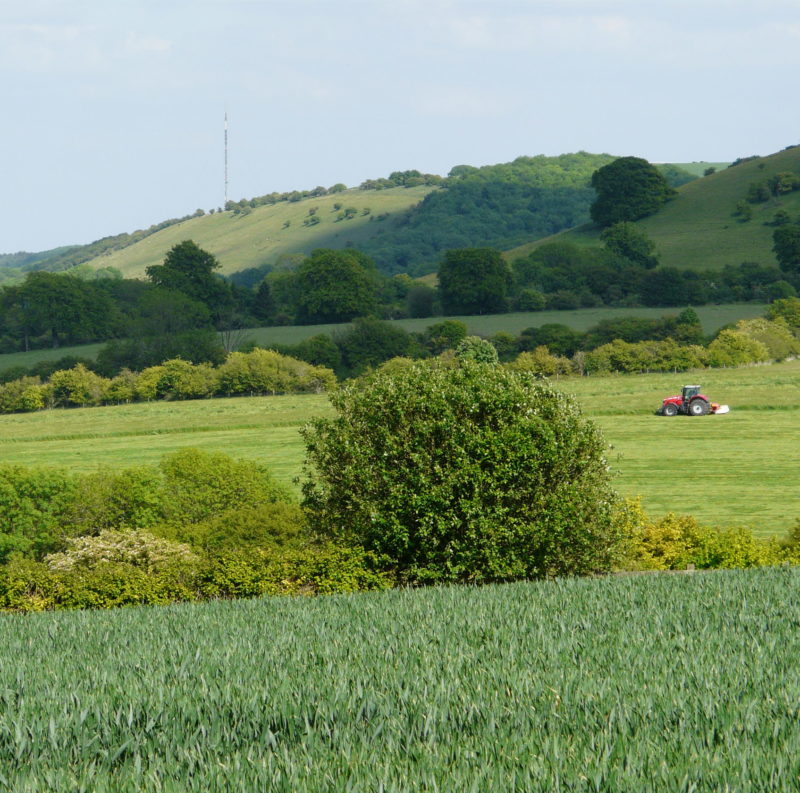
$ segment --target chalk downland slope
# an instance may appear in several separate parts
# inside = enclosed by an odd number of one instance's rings
[[[773,221],[776,211],[785,210],[793,220],[800,218],[800,190],[751,205],[753,218],[745,222],[735,214],[737,202],[746,199],[750,185],[764,183],[781,172],[793,172],[800,177],[800,147],[793,147],[769,156],[750,159],[684,185],[678,189],[677,197],[665,205],[656,215],[637,221],[637,225],[653,239],[660,255],[661,265],[697,270],[720,269],[726,265],[737,265],[747,261],[768,265],[777,265],[772,249]],[[542,244],[556,240],[583,245],[598,245],[600,229],[592,224],[586,224],[553,236],[515,248],[506,254],[510,260],[523,256]]]

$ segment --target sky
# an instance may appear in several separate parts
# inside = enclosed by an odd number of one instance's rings
[[[229,118],[228,197],[234,199],[345,182],[348,186],[410,168],[445,175],[455,165],[504,163],[519,156],[584,151],[643,157],[653,162],[729,161],[738,157],[769,154],[800,142],[800,108],[796,89],[800,63],[800,0],[278,0],[2,0],[0,7],[0,253],[47,250],[62,245],[79,244],[222,205],[225,197],[223,128],[225,112]]]

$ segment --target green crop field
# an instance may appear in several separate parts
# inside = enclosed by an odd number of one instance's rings
[[[797,488],[797,450],[800,446],[800,361],[766,366],[671,375],[658,374],[563,379],[558,387],[577,396],[586,414],[598,422],[611,446],[609,457],[619,492],[632,497],[641,496],[645,508],[656,516],[671,511],[691,514],[711,525],[747,525],[760,535],[785,534],[800,516],[800,493]],[[163,454],[187,446],[260,460],[270,466],[278,479],[288,484],[301,473],[303,450],[298,428],[313,415],[321,415],[330,410],[325,396],[286,396],[154,403],[112,407],[60,410],[0,416],[0,460],[17,464],[62,466],[81,471],[156,462]],[[731,405],[731,413],[723,416],[661,418],[652,414],[663,397],[676,393],[687,382],[699,382],[710,399]]]
[[[795,791],[800,789],[800,631],[800,570],[781,569],[572,580],[481,587],[437,588],[309,599],[280,598],[164,607],[0,617],[0,789],[24,793],[83,790],[98,793],[182,793],[214,791],[334,792],[349,791],[484,793],[488,791],[638,793],[744,791]]]
[[[119,269],[126,278],[143,277],[147,266],[161,263],[169,249],[179,242],[190,239],[219,258],[222,273],[228,274],[274,261],[283,253],[307,253],[316,248],[343,248],[350,243],[355,245],[374,235],[397,215],[417,204],[435,187],[414,187],[379,190],[352,189],[340,193],[255,208],[248,215],[235,215],[231,212],[209,214],[168,227],[134,244],[90,260],[87,265],[97,268],[112,266]],[[338,211],[333,208],[334,203],[359,210],[352,219],[337,221]],[[304,227],[303,222],[309,215],[309,209],[315,209],[321,223]],[[378,221],[378,216],[388,214],[388,218]]]
[[[656,318],[679,313],[681,308],[598,308],[570,311],[515,312],[502,314],[460,316],[394,320],[394,324],[410,332],[418,332],[435,323],[450,319],[463,321],[471,334],[486,336],[502,331],[517,335],[524,329],[549,323],[563,324],[580,331],[585,331],[602,320],[625,317],[637,317]],[[332,334],[346,330],[352,326],[345,324],[266,327],[244,330],[240,335],[242,341],[250,340],[263,347],[293,345],[317,334]],[[68,355],[93,360],[104,344],[86,345],[45,349],[0,355],[0,372],[15,366],[31,366],[40,361],[54,361]],[[720,328],[738,320],[762,316],[766,306],[756,302],[696,307],[705,333],[711,335]]]
[[[796,191],[753,206],[753,218],[746,223],[733,216],[737,202],[745,198],[750,184],[764,182],[777,173],[790,171],[800,174],[800,148],[796,147],[743,163],[689,183],[679,188],[677,198],[669,202],[656,214],[637,222],[638,226],[652,238],[656,245],[662,265],[699,270],[720,269],[727,264],[736,265],[746,262],[777,265],[772,249],[773,226],[769,225],[777,209],[784,209],[793,217],[800,215],[800,192]],[[516,248],[506,254],[512,260],[529,252],[539,245],[556,239],[581,244],[599,244],[599,229],[588,225]]]

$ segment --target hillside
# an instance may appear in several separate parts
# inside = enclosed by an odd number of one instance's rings
[[[749,185],[764,182],[778,173],[790,171],[800,174],[800,147],[794,147],[769,156],[749,159],[678,188],[678,196],[663,207],[657,214],[639,221],[637,225],[654,240],[662,265],[697,270],[720,269],[728,264],[737,265],[747,261],[775,265],[776,261],[771,249],[774,227],[769,225],[778,209],[786,210],[793,218],[800,216],[800,190],[760,203],[752,204],[752,219],[744,223],[734,215],[736,204],[747,196]],[[527,254],[537,246],[556,239],[582,245],[599,244],[599,228],[586,224],[557,235],[512,249],[506,254],[510,260]]]
[[[87,265],[96,269],[111,266],[121,271],[125,277],[142,277],[148,265],[161,263],[167,251],[182,240],[190,239],[219,258],[222,274],[230,274],[276,261],[282,254],[307,253],[318,247],[342,248],[351,244],[359,248],[384,225],[393,223],[399,215],[418,203],[434,188],[421,186],[408,188],[400,187],[382,190],[351,189],[339,193],[258,207],[246,214],[218,213],[191,218],[157,232],[134,244],[90,260]],[[356,209],[356,214],[348,220],[338,220],[339,209],[334,209],[334,204]],[[309,210],[316,210],[315,214],[320,220],[314,225],[303,225],[310,216]]]
[[[440,190],[433,186],[396,187],[385,189],[354,189],[328,195],[246,209],[246,214],[224,213],[184,219],[138,241],[89,260],[90,268],[115,267],[128,277],[142,275],[148,265],[160,262],[169,247],[189,237],[219,258],[225,275],[275,262],[281,254],[306,253],[315,248],[355,246],[374,258],[380,270],[390,273],[409,272],[420,274],[435,271],[442,250],[474,246],[508,247],[519,242],[545,236],[585,221],[595,192],[588,186],[592,172],[613,159],[611,155],[580,152],[552,157],[520,157],[512,162],[480,167],[464,165],[453,167]],[[669,178],[680,184],[694,176],[671,165]],[[351,207],[354,211],[349,219],[340,220],[340,211]],[[380,185],[380,180],[364,184]]]
[[[368,180],[361,187],[274,194],[229,203],[226,212],[202,213],[165,220],[148,228],[106,237],[89,244],[35,254],[6,254],[0,257],[0,278],[16,280],[32,269],[63,271],[82,264],[92,269],[114,268],[127,277],[141,277],[148,265],[160,263],[168,250],[177,243],[189,238],[218,257],[225,275],[273,264],[284,254],[305,254],[318,247],[357,247],[375,259],[379,269],[387,273],[408,272],[419,276],[436,270],[442,250],[486,245],[503,250],[586,222],[594,193],[589,184],[592,172],[613,160],[613,155],[579,152],[554,156],[517,157],[513,162],[482,166],[458,165],[445,178],[416,171],[393,172],[388,179]],[[697,178],[697,171],[708,163],[658,165],[672,186],[680,186]]]

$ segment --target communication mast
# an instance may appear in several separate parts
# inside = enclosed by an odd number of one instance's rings
[[[228,123],[227,112],[225,112],[224,119],[224,200],[223,209],[227,211],[228,195]]]

